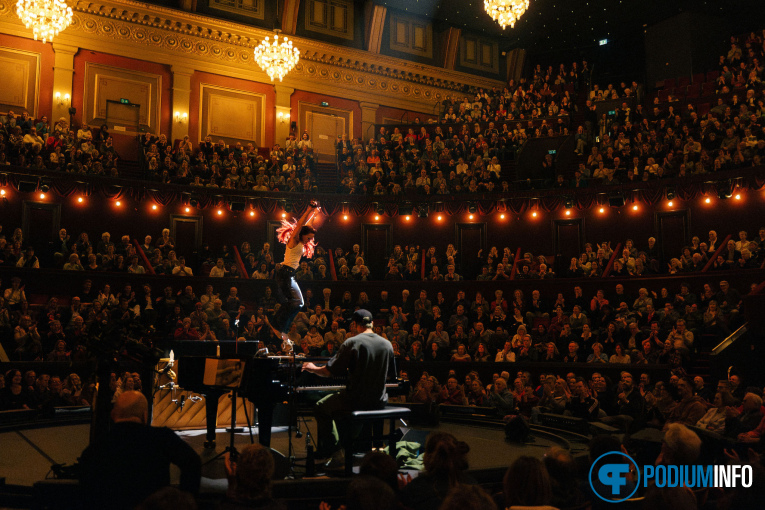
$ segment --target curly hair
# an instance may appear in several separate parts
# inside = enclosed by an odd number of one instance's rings
[[[460,473],[468,469],[467,453],[471,450],[465,442],[457,440],[455,436],[446,432],[438,432],[430,435],[426,444],[424,455],[424,466],[427,473],[442,477],[448,478],[449,485],[453,487],[457,484]]]

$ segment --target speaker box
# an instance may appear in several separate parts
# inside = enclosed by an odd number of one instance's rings
[[[37,182],[33,181],[19,181],[18,188],[19,192],[28,193],[35,192],[37,188]]]
[[[608,201],[609,199],[609,205],[612,207],[623,207],[625,204],[625,198],[621,195],[610,195]]]
[[[231,202],[230,205],[230,210],[233,212],[241,212],[245,210],[245,202]]]

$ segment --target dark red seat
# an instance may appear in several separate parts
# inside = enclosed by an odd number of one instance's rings
[[[686,97],[690,99],[691,98],[696,98],[700,97],[701,89],[701,84],[697,83],[693,84],[692,84],[687,87],[687,93]]]

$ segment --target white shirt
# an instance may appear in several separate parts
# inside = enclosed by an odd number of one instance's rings
[[[303,243],[298,243],[294,248],[290,248],[289,245],[286,246],[285,251],[284,260],[283,264],[296,270],[299,267],[300,261],[303,255]]]

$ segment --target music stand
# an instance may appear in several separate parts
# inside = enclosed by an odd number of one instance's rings
[[[237,397],[241,389],[242,375],[244,368],[243,363],[239,360],[231,360],[210,358],[206,360],[204,375],[204,384],[216,389],[227,390],[231,391],[231,427],[225,430],[229,433],[229,445],[225,447],[222,451],[204,463],[206,465],[229,453],[234,460],[238,454],[234,445],[236,432],[244,430],[236,427],[237,405]],[[250,434],[251,443],[253,441],[252,436],[251,423],[245,406],[245,416]]]

